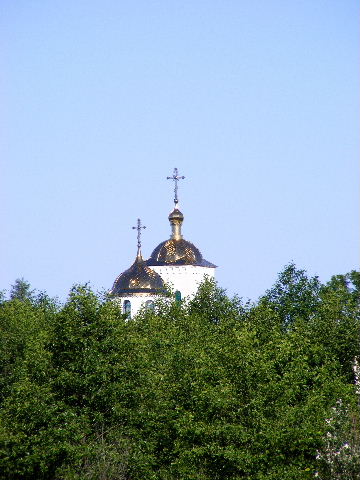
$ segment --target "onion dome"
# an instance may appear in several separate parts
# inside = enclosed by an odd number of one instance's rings
[[[147,265],[167,265],[171,264],[176,265],[201,265],[203,260],[200,251],[191,243],[183,239],[178,240],[170,239],[161,243],[156,247],[147,261]]]
[[[161,294],[165,293],[165,289],[163,281],[159,274],[158,274],[147,266],[142,257],[141,250],[141,243],[140,239],[141,235],[141,229],[146,228],[145,226],[141,226],[141,222],[138,218],[137,227],[133,227],[133,229],[137,229],[138,233],[138,247],[136,259],[132,266],[127,270],[118,276],[114,283],[113,287],[109,293],[114,296],[130,296],[134,294],[139,295],[139,294],[148,295]]]
[[[192,265],[210,267],[216,267],[213,264],[205,260],[197,247],[187,240],[183,239],[181,232],[181,228],[184,217],[182,213],[178,208],[178,204],[175,202],[175,207],[168,217],[171,225],[172,233],[170,239],[159,244],[153,251],[146,263],[150,266],[161,265]]]
[[[136,294],[144,294],[148,295],[161,294],[165,293],[165,287],[162,278],[157,273],[147,266],[142,258],[141,254],[138,253],[134,263],[131,267],[120,275],[116,279],[112,288],[109,294],[116,296],[122,296]]]
[[[173,211],[169,214],[168,218],[170,222],[170,223],[174,223],[179,222],[181,225],[184,219],[184,216],[180,210],[176,206]]]

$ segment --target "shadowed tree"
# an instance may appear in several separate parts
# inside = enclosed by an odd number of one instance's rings
[[[35,290],[31,289],[30,283],[25,280],[23,278],[19,279],[16,279],[14,285],[11,286],[10,294],[10,298],[11,300],[16,299],[23,301],[28,300],[32,300],[34,297]]]

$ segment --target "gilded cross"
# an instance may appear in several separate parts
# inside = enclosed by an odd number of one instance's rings
[[[136,229],[138,233],[137,234],[137,244],[139,250],[141,247],[141,229],[145,229],[147,227],[141,225],[141,220],[139,219],[137,219],[137,226],[133,227],[132,228],[132,229]]]
[[[186,178],[183,176],[179,176],[178,173],[178,169],[176,168],[174,168],[173,176],[169,177],[168,175],[167,179],[170,179],[174,181],[175,182],[174,191],[174,202],[176,206],[178,202],[178,194],[177,196],[178,190],[178,181]]]

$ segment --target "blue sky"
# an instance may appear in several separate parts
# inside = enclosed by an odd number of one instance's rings
[[[185,216],[183,235],[200,249],[206,259],[218,265],[217,280],[230,293],[254,300],[274,283],[278,272],[290,261],[326,282],[332,275],[358,268],[359,115],[358,1],[325,0],[119,1],[21,1],[0,3],[1,79],[0,153],[1,163],[2,263],[0,289],[8,289],[18,276],[26,278],[34,287],[64,299],[72,285],[89,281],[95,289],[110,288],[116,276],[131,265],[136,253],[136,232],[131,229],[139,216],[147,227],[143,235],[143,255],[149,256],[154,247],[171,234],[167,218],[172,207],[173,187],[166,179],[176,165],[186,178],[179,188],[180,207]]]

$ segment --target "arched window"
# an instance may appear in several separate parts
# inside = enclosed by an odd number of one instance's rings
[[[123,304],[123,313],[131,315],[131,302],[129,300],[125,300]]]
[[[154,305],[154,301],[150,300],[149,300],[145,302],[145,308],[149,310],[152,310],[153,311],[155,307]]]
[[[182,301],[181,300],[181,292],[177,290],[175,293],[175,300],[178,302]]]

